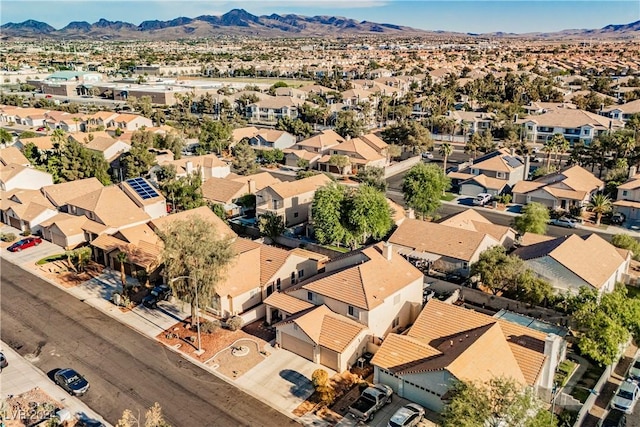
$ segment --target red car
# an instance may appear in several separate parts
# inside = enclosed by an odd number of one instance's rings
[[[53,95],[48,94],[44,97],[48,99],[53,97],[51,96]]]
[[[42,239],[39,237],[28,237],[21,240],[8,247],[8,250],[12,252],[18,252],[29,247],[36,246],[42,243]]]
[[[46,131],[46,127],[40,127],[35,130],[39,131]]]

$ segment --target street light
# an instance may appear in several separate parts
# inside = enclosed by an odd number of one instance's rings
[[[198,342],[196,354],[202,354],[203,351],[201,347],[200,321],[199,316],[198,292],[198,284],[195,280],[195,295],[196,315],[197,337]],[[193,280],[192,276],[178,276],[169,280],[169,283],[172,283],[177,280],[182,279],[186,279]]]

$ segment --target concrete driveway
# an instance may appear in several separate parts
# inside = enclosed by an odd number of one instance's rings
[[[313,393],[314,389],[311,380],[312,373],[319,368],[326,369],[330,377],[336,373],[323,366],[312,363],[308,360],[286,350],[280,349],[270,349],[271,355],[235,381],[238,386],[282,411],[289,414]]]
[[[13,233],[18,237],[14,242],[3,242],[0,246],[3,258],[18,265],[32,264],[45,257],[52,255],[64,253],[64,249],[59,246],[47,241],[43,239],[42,243],[37,246],[30,247],[19,252],[11,252],[7,250],[8,247],[22,238],[18,229],[7,226],[0,227],[0,232],[5,233]]]
[[[375,414],[374,419],[367,423],[359,423],[356,419],[349,415],[345,416],[335,427],[353,427],[358,426],[381,427],[387,427],[388,422],[396,411],[403,406],[412,402],[394,395],[392,398],[392,402],[386,405]],[[435,427],[438,425],[424,417],[416,427]],[[426,414],[430,418],[438,415],[434,414]]]

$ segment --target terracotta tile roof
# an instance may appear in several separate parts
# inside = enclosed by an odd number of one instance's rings
[[[559,108],[551,110],[539,115],[531,116],[526,118],[525,122],[534,121],[538,126],[547,127],[576,128],[587,125],[590,125],[599,129],[609,129],[612,122],[614,126],[622,126],[622,123],[616,120],[612,120],[606,117],[602,116],[582,110],[565,108]]]
[[[345,153],[349,153],[350,161],[356,160],[351,153],[352,153],[362,159],[369,161],[373,161],[377,160],[384,159],[384,156],[380,155],[378,151],[377,151],[365,142],[359,138],[353,138],[331,148],[333,150],[340,151]]]
[[[258,133],[259,129],[253,126],[248,127],[238,128],[232,131],[232,140],[237,143],[241,141],[244,138],[251,138]]]
[[[624,104],[618,105],[612,105],[603,109],[602,111],[609,112],[607,111],[619,110],[623,112],[623,114],[635,114],[640,113],[640,99],[636,99],[636,100],[628,102]],[[633,90],[637,90],[637,88],[633,88]]]
[[[624,200],[620,200],[613,202],[613,205],[616,206],[623,207],[640,208],[640,202]]]
[[[554,237],[550,236],[538,234],[527,232],[520,238],[520,246],[528,246],[534,244],[551,240],[554,240]]]
[[[308,309],[314,307],[314,305],[306,301],[300,299],[281,292],[276,292],[268,296],[264,301],[264,303],[270,306],[281,310],[287,313],[292,314],[298,313]]]
[[[104,187],[100,181],[94,177],[81,179],[68,182],[55,184],[43,187],[42,192],[58,207],[65,205],[68,201],[100,189]]]
[[[512,193],[524,194],[542,187],[546,185],[544,182],[532,181],[518,181],[512,189]]]
[[[474,181],[478,183],[483,187],[487,189],[497,190],[499,191],[503,189],[507,185],[507,181],[502,179],[488,177],[483,174],[479,174],[481,175],[476,175],[466,181],[467,182]]]
[[[51,136],[40,136],[42,137],[26,138],[20,138],[20,141],[23,146],[25,146],[30,143],[34,144],[39,150],[49,150],[53,149],[53,142]]]
[[[446,225],[452,227],[478,232],[489,235],[498,241],[502,241],[506,234],[511,233],[509,232],[515,233],[515,231],[509,227],[495,224],[491,222],[474,209],[468,209],[457,214],[455,214],[441,221],[440,224]]]
[[[584,200],[589,193],[585,191],[578,191],[567,189],[559,188],[551,185],[543,187],[543,190],[555,197],[558,198],[574,200]]]
[[[314,161],[315,160],[320,157],[320,153],[313,152],[302,149],[286,149],[282,151],[286,154],[292,154],[301,159],[304,159],[310,162]]]
[[[409,248],[417,252],[426,252],[461,260],[470,261],[487,238],[495,245],[500,244],[497,240],[483,233],[458,228],[456,229],[446,225],[412,219],[406,219],[395,231],[389,239],[390,243]]]
[[[517,249],[514,254],[525,260],[529,260],[549,256],[589,284],[597,289],[601,288],[625,260],[613,245],[595,234],[581,237],[574,234],[568,236],[560,237],[555,239],[534,244]]]
[[[511,156],[507,150],[501,149],[486,155],[480,158],[472,165],[468,168],[501,172],[505,172],[507,173],[515,170],[515,169],[524,165],[524,163],[519,156]],[[509,164],[508,159],[514,159]]]
[[[97,230],[96,234],[102,233],[107,229],[103,225],[89,219],[84,216],[78,216],[65,213],[60,213],[39,224],[43,227],[50,227],[55,224],[66,237],[73,236],[84,233],[85,230],[89,231],[94,229]]]
[[[198,170],[198,167],[206,168],[227,167],[227,163],[221,160],[214,154],[206,154],[208,155],[196,156],[186,156],[176,160],[168,161],[162,163],[162,165],[167,165],[169,164],[175,166],[178,174],[186,173],[186,166],[189,161],[193,166],[194,170]]]
[[[162,251],[161,247],[142,241],[137,244],[129,243],[111,235],[106,234],[102,234],[91,242],[92,246],[100,248],[108,252],[116,250],[127,254],[128,262],[145,268],[147,271],[159,265]]]
[[[564,184],[577,191],[582,191],[589,192],[601,187],[604,183],[590,172],[580,166],[572,166],[559,171],[558,173],[566,177],[562,181]]]
[[[163,243],[159,236],[158,236],[148,224],[141,224],[136,226],[130,227],[120,230],[115,234],[121,235],[126,242],[138,245],[142,242],[145,242],[157,246],[162,247]]]
[[[237,238],[233,243],[233,249],[236,255],[225,272],[225,277],[216,287],[216,293],[222,297],[230,296],[235,297],[243,294],[249,291],[260,287],[260,250],[261,244],[242,238]]]
[[[331,183],[332,181],[329,177],[322,173],[310,177],[301,179],[299,180],[283,182],[272,185],[269,188],[283,199],[284,199],[310,192],[314,192],[319,188]]]
[[[260,245],[260,263],[258,268],[260,269],[260,284],[265,285],[271,281],[276,273],[280,270],[287,260],[292,254],[290,251],[284,250],[273,246],[265,245]]]
[[[0,210],[5,210],[11,207],[11,208],[20,210],[19,212],[24,211],[30,203],[34,203],[43,207],[51,209],[55,209],[55,206],[49,202],[39,190],[25,189],[14,189],[10,191],[0,191]]]
[[[236,237],[236,233],[209,208],[206,205],[201,207],[177,213],[154,219],[148,224],[155,230],[163,230],[170,224],[176,221],[180,221],[187,220],[194,216],[199,217],[203,220],[211,223],[220,236],[229,237]]]
[[[11,163],[25,166],[29,166],[30,164],[29,160],[26,158],[18,148],[14,146],[10,146],[0,150],[0,163],[3,165],[11,164]]]
[[[297,143],[299,147],[319,148],[322,149],[334,146],[339,144],[345,141],[345,139],[334,131],[332,130],[324,130],[319,134]]]
[[[260,172],[252,175],[231,177],[227,176],[226,179],[230,179],[234,181],[243,183],[247,185],[250,180],[254,182],[255,184],[256,191],[260,190],[269,186],[282,182],[280,179],[268,172]]]
[[[386,298],[423,276],[422,273],[401,256],[397,254],[392,255],[391,260],[387,260],[382,254],[382,245],[377,245],[366,248],[360,252],[365,256],[366,261],[353,266],[314,277],[296,287],[290,289],[302,288],[365,310],[370,310],[382,304]]]
[[[640,174],[636,174],[624,183],[618,186],[618,189],[629,190],[633,190],[639,188],[640,188]]]
[[[81,144],[86,144],[90,142],[90,138],[109,138],[114,139],[111,135],[105,131],[97,131],[88,133],[82,132],[76,132],[68,134],[69,139],[74,140]],[[122,140],[122,136],[118,138]]]
[[[360,139],[364,141],[371,146],[378,152],[380,152],[386,148],[387,148],[388,144],[385,142],[383,140],[373,133],[370,133],[359,137]]]
[[[459,379],[467,381],[485,380],[498,375],[507,376],[532,385],[536,382],[545,360],[544,351],[545,334],[501,319],[495,319],[487,315],[432,299],[426,305],[406,335],[397,336],[387,344],[387,339],[371,361],[375,365],[401,373],[412,373],[446,369]],[[414,357],[403,356],[408,353]]]
[[[97,137],[92,140],[86,144],[86,148],[96,151],[103,152],[111,147],[119,141],[111,137]]]
[[[150,219],[149,215],[135,204],[118,186],[108,186],[85,194],[68,201],[68,205],[72,205],[95,214],[99,221],[106,225],[112,226],[117,228],[145,221]]]

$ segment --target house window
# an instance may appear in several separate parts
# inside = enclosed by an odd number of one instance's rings
[[[401,298],[400,294],[396,294],[398,295],[395,295],[394,300],[394,305],[396,305],[400,303]]]
[[[298,278],[300,278],[304,277],[304,270],[302,269],[303,270],[299,270],[298,273]]]
[[[471,172],[473,175],[479,175],[480,171],[479,173],[479,169],[472,169]]]
[[[354,307],[349,305],[348,308],[348,315],[353,317],[355,318],[359,318],[359,313],[358,309]]]
[[[623,190],[622,194],[624,198],[625,197],[628,195],[628,191],[627,190]]]
[[[310,292],[310,290],[307,294],[307,300],[309,301],[313,301],[313,292]]]
[[[396,328],[399,324],[399,317],[398,317],[394,318],[394,319],[392,323],[392,328]]]
[[[300,213],[296,212],[294,214],[294,218],[298,218],[299,214]]]
[[[503,172],[497,172],[496,175],[497,178],[500,179],[504,179],[505,177],[505,173]]]
[[[281,280],[279,277],[276,282],[276,288],[279,292],[281,289]]]
[[[463,264],[463,268],[466,269],[468,269],[468,265],[469,266],[467,262],[464,262]]]
[[[296,282],[296,274],[294,270],[291,274],[291,278],[290,279],[292,284],[295,284]]]

